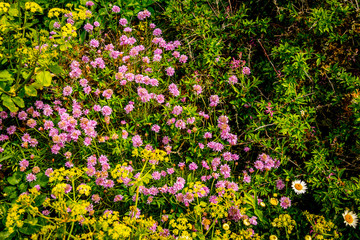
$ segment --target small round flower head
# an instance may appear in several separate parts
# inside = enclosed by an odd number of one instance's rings
[[[306,192],[307,188],[306,183],[304,181],[298,180],[296,180],[292,182],[292,187],[294,191],[298,194],[302,194]]]
[[[246,67],[243,67],[242,72],[244,75],[250,75],[251,71],[250,72],[250,68]]]
[[[118,6],[114,5],[112,8],[112,12],[117,13],[121,12],[120,11],[120,8]]]
[[[286,209],[291,206],[291,202],[290,198],[283,196],[282,198],[281,196],[280,202],[280,206],[284,209]]]
[[[127,19],[123,18],[122,17],[119,21],[119,24],[123,26],[126,26],[128,23]]]
[[[349,226],[356,228],[358,220],[358,219],[357,215],[353,212],[348,210],[345,210],[345,211],[342,215],[344,219],[344,223]]]
[[[63,96],[67,96],[71,95],[71,94],[73,90],[70,86],[66,86],[65,88],[64,86],[63,92]]]

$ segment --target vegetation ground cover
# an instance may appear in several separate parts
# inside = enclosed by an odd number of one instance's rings
[[[360,239],[358,220],[360,206],[359,159],[360,107],[358,50],[360,25],[358,1],[333,0],[319,1],[223,1],[219,0],[169,1],[27,1],[0,1],[0,153],[0,239],[272,239]]]

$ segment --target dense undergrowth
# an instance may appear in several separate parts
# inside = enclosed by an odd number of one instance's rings
[[[359,8],[357,1],[328,0],[324,1],[151,1],[38,1],[33,2],[19,1],[0,2],[0,79],[1,117],[0,150],[0,239],[308,239],[360,239],[357,215],[360,209],[359,159],[360,107],[358,46],[360,29]]]

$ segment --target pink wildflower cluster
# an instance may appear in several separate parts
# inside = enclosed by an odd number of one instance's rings
[[[269,171],[273,168],[278,168],[280,165],[280,161],[272,158],[268,155],[264,153],[263,153],[258,156],[258,160],[256,162],[255,160],[254,166],[255,168],[261,171]]]

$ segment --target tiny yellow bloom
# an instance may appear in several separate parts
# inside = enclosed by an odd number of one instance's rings
[[[278,240],[277,236],[273,235],[272,234],[269,238],[269,240]]]
[[[271,198],[270,200],[270,204],[274,205],[274,206],[278,205],[278,200],[275,198]]]
[[[229,224],[225,223],[224,225],[223,223],[223,229],[225,230],[229,230]]]

